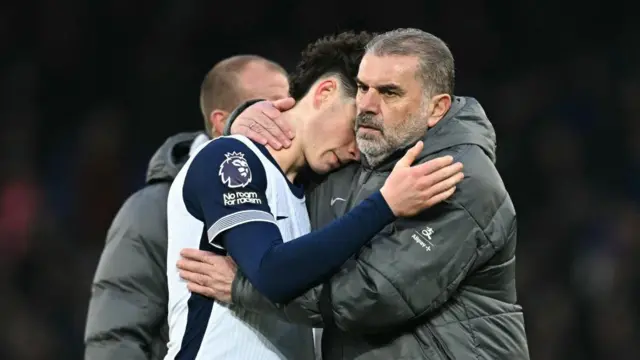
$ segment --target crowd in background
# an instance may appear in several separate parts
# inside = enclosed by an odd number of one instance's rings
[[[254,53],[270,58],[291,70],[305,44],[325,34],[348,29],[387,30],[398,27],[418,27],[442,37],[450,45],[457,62],[457,94],[478,98],[498,132],[498,166],[518,212],[519,230],[517,261],[519,300],[524,307],[532,359],[635,359],[640,351],[640,188],[640,47],[633,44],[639,30],[625,4],[614,7],[544,1],[466,1],[430,3],[418,0],[376,4],[369,1],[277,2],[246,0],[241,4],[206,1],[105,1],[43,0],[0,4],[0,284],[3,326],[0,332],[0,358],[14,360],[80,359],[90,284],[110,221],[125,198],[143,184],[147,161],[167,135],[203,128],[198,106],[199,84],[210,67],[220,59],[240,53]]]

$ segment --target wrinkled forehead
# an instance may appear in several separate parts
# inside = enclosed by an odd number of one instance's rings
[[[418,59],[414,56],[407,56],[393,55],[377,56],[368,52],[363,58],[360,65],[358,75],[358,79],[369,86],[374,86],[390,84],[395,84],[407,86],[418,85],[417,73],[418,67]]]

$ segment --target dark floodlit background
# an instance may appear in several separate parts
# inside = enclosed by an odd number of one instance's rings
[[[535,0],[384,1],[368,0],[276,1],[56,0],[3,1],[0,7],[0,313],[0,358],[12,360],[80,359],[90,283],[111,219],[125,198],[142,185],[147,161],[164,138],[176,132],[202,128],[198,105],[199,84],[206,72],[217,60],[239,53],[254,53],[269,57],[291,70],[303,46],[324,34],[347,29],[382,31],[400,27],[418,27],[442,37],[451,47],[457,61],[457,94],[476,97],[484,106],[498,133],[498,166],[514,200],[519,216],[518,281],[520,303],[524,305],[532,359],[638,359],[640,340],[639,293],[640,253],[640,71],[637,14],[630,4]]]

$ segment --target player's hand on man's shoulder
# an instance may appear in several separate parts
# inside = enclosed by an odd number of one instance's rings
[[[418,165],[411,166],[423,148],[423,144],[421,140],[400,159],[387,179],[380,191],[394,214],[399,217],[407,217],[412,216],[449,198],[455,192],[456,186],[464,177],[462,171],[463,167],[461,163],[453,163],[453,157],[449,156],[440,157]]]
[[[264,145],[268,144],[275,149],[288,148],[291,144],[294,134],[290,126],[280,117],[281,113],[290,109],[295,105],[295,100],[290,97],[274,101],[260,101],[248,107],[237,116],[230,127],[231,134],[238,135],[243,135],[255,141]]]

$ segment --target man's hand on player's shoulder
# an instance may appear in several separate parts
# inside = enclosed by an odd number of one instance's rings
[[[264,145],[269,145],[276,150],[289,147],[295,135],[289,125],[280,117],[281,113],[290,109],[295,105],[295,100],[290,97],[272,102],[270,101],[260,101],[248,107],[234,119],[230,129],[232,134],[237,135],[243,135],[255,141]]]
[[[194,249],[184,249],[180,252],[182,257],[177,264],[181,278],[187,281],[187,286],[190,291],[209,297],[214,298],[222,302],[231,303],[231,294],[232,284],[237,270],[236,265],[230,257],[222,256],[205,251]]]

